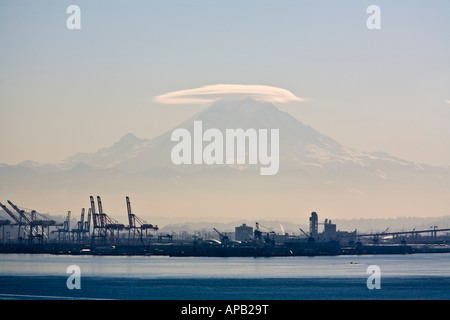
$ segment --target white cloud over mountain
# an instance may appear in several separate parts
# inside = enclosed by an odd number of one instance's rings
[[[154,97],[154,102],[165,104],[183,104],[206,103],[211,103],[223,98],[231,97],[234,98],[251,97],[257,100],[275,103],[287,103],[293,101],[305,102],[309,99],[298,97],[288,90],[271,86],[259,85],[226,84],[217,84],[215,85],[210,85],[198,88],[170,92]]]

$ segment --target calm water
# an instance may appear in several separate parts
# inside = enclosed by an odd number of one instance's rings
[[[0,299],[44,299],[67,298],[130,299],[264,299],[268,300],[317,299],[450,299],[450,254],[441,254],[388,255],[320,257],[225,258],[181,257],[138,257],[64,256],[21,254],[0,254]],[[81,290],[69,290],[66,285],[66,281],[69,276],[66,272],[68,265],[78,265],[81,270]],[[377,265],[381,271],[381,290],[368,290],[366,283],[368,276],[366,268],[371,265]]]

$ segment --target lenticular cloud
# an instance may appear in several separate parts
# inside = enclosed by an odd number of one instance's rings
[[[289,91],[285,89],[270,86],[258,85],[221,84],[217,84],[215,85],[210,85],[198,88],[170,92],[154,97],[153,101],[157,103],[168,104],[187,104],[210,103],[223,98],[232,97],[250,97],[259,100],[276,103],[287,103],[293,101],[297,101],[302,102],[308,99],[298,97]]]

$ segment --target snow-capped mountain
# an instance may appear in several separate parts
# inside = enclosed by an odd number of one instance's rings
[[[385,153],[370,153],[353,150],[318,132],[270,103],[247,98],[242,100],[220,100],[169,131],[153,139],[142,139],[128,133],[110,147],[103,148],[92,154],[79,153],[60,163],[58,167],[26,162],[16,166],[0,165],[1,192],[5,195],[22,196],[27,193],[33,202],[47,204],[46,197],[56,195],[68,203],[74,199],[84,199],[91,194],[131,194],[141,197],[142,203],[151,197],[147,211],[176,212],[187,210],[205,213],[211,211],[218,215],[229,215],[232,211],[235,215],[248,214],[269,217],[281,214],[291,216],[303,207],[306,212],[323,210],[335,214],[352,212],[355,217],[402,215],[417,215],[432,210],[437,215],[446,215],[450,206],[450,171],[448,167],[436,167],[418,164],[393,157]],[[279,129],[279,173],[272,176],[263,176],[259,174],[260,165],[204,165],[176,165],[171,162],[171,150],[177,143],[170,140],[173,129],[183,128],[192,133],[194,129],[194,121],[202,121],[204,131],[210,128],[216,128],[223,132],[227,129]]]
[[[279,110],[271,103],[257,101],[250,98],[242,100],[220,100],[209,107],[180,124],[175,128],[185,128],[192,133],[194,121],[202,121],[204,131],[209,128],[217,128],[223,132],[227,129],[280,129],[280,173],[293,172],[301,172],[317,177],[325,175],[330,177],[346,175],[355,177],[359,179],[371,177],[385,180],[402,173],[420,172],[433,167],[416,164],[412,162],[396,158],[384,153],[368,153],[360,152],[344,146],[304,124],[287,113]],[[177,166],[172,163],[170,156],[172,148],[176,143],[171,141],[172,129],[158,137],[151,140],[138,138],[130,133],[124,136],[112,146],[103,148],[92,154],[86,154],[78,153],[62,163],[62,168],[69,169],[81,163],[94,168],[103,169],[115,168],[127,173],[137,173],[160,169],[169,169],[179,172],[190,172],[209,171],[209,167],[205,165],[187,166]],[[432,168],[444,174],[449,172],[444,168]],[[242,166],[228,166],[242,171]]]

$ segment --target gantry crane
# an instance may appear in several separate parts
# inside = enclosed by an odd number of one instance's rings
[[[29,225],[29,233],[28,235],[30,243],[33,243],[33,238],[37,238],[41,244],[45,238],[48,238],[48,231],[49,227],[57,225],[56,222],[33,210],[29,213],[21,209],[9,200],[7,201],[21,217],[20,221],[24,221],[26,225]],[[45,233],[45,227],[47,227],[47,233]]]
[[[144,231],[146,240],[148,235],[147,232],[149,230],[156,231],[160,228],[156,225],[149,224],[132,213],[130,199],[127,195],[126,197],[126,202],[128,218],[129,223],[128,230],[129,230],[128,239],[129,245],[131,241],[135,244],[136,236],[138,234],[141,244],[145,243],[144,242]]]
[[[92,215],[93,227],[92,240],[94,243],[96,238],[102,238],[107,236],[105,235],[104,234],[104,229],[101,225],[101,221],[98,213],[96,212],[94,198],[93,196],[90,196],[91,211]]]
[[[79,244],[80,244],[85,241],[87,237],[85,236],[89,236],[90,230],[91,208],[89,208],[87,221],[84,221],[85,215],[85,208],[82,208],[81,212],[80,221],[77,222],[77,227],[71,230],[73,238],[76,233],[77,235],[77,240]]]
[[[62,226],[62,228],[60,228],[52,232],[57,232],[58,234],[58,243],[61,243],[61,237],[61,233],[63,233],[63,238],[62,240],[65,242],[70,240],[70,225],[71,215],[71,211],[68,211],[66,218],[63,223]]]
[[[25,236],[26,235],[28,238],[30,235],[30,231],[26,226],[26,222],[24,221],[22,221],[22,216],[21,219],[19,219],[17,217],[9,208],[1,203],[0,202],[0,207],[12,218],[18,227],[18,233],[17,238],[20,239],[20,230],[22,230]]]
[[[124,229],[126,227],[117,221],[111,218],[105,213],[104,214],[100,196],[97,196],[98,207],[99,211],[97,214],[95,210],[95,205],[93,196],[90,196],[93,223],[94,227],[92,236],[92,240],[94,241],[99,238],[101,243],[105,244],[108,237],[111,244],[116,243],[119,239],[119,231]],[[118,231],[116,236],[115,231]]]

